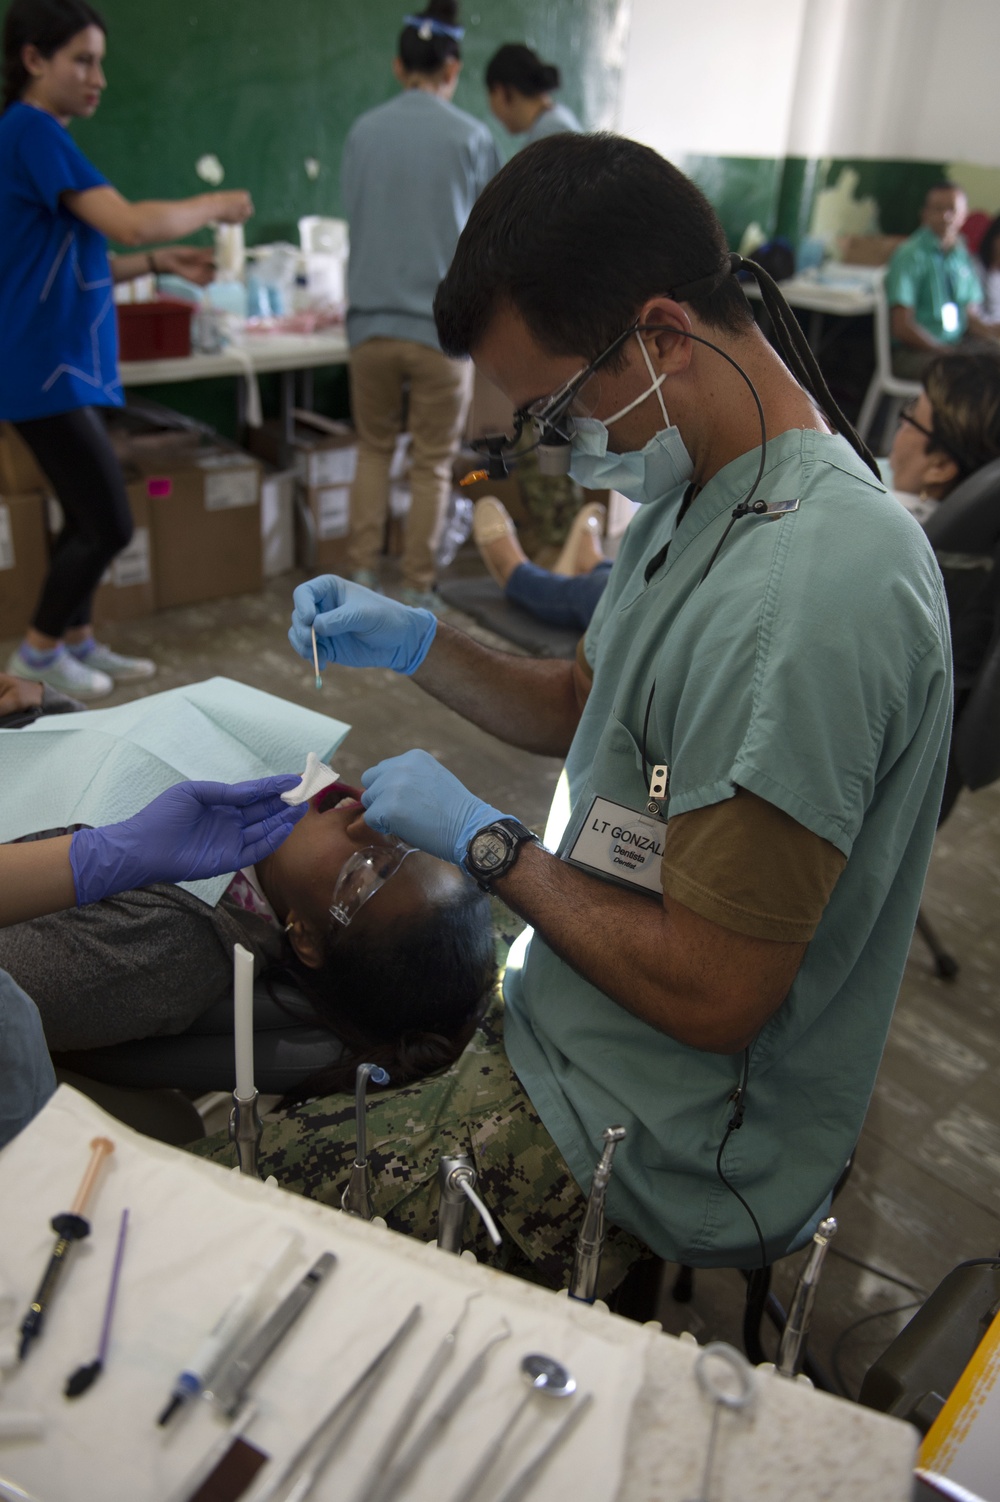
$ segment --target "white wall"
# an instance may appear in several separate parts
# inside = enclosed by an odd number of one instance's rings
[[[1000,165],[1000,91],[995,80],[1000,49],[1000,4],[995,0],[758,0],[752,7],[734,0],[632,0],[632,22],[621,95],[621,130],[673,158],[691,154],[750,156],[848,156],[956,160]]]
[[[780,156],[785,154],[801,31],[809,0],[757,0],[750,6],[738,0],[632,0],[632,21],[621,96],[621,131],[675,160],[687,153],[714,155]]]

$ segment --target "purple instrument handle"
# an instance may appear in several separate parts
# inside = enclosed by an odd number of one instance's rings
[[[126,1207],[122,1213],[115,1256],[105,1310],[98,1355],[97,1360],[103,1365],[106,1357],[110,1336],[111,1325],[117,1297],[118,1287],[129,1220],[129,1211]]]

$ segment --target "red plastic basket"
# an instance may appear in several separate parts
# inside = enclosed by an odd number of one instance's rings
[[[122,361],[138,361],[187,356],[191,354],[191,322],[194,309],[190,303],[175,298],[160,298],[153,301],[117,305],[119,344],[119,356]]]

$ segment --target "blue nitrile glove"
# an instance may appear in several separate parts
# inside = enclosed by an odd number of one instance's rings
[[[418,669],[429,651],[437,628],[437,619],[431,611],[410,607],[334,575],[325,575],[298,586],[293,593],[293,609],[289,640],[295,651],[308,662],[312,662],[312,626],[316,629],[318,662],[321,668],[331,663],[352,667],[385,667],[410,676]]]
[[[185,782],[169,788],[133,817],[120,823],[74,833],[69,851],[78,907],[128,889],[159,883],[210,878],[252,865],[277,849],[307,810],[307,805],[291,807],[281,801],[280,794],[300,784],[300,777],[287,774],[231,785],[213,782]]]
[[[460,865],[471,840],[480,829],[504,816],[501,811],[473,795],[428,752],[413,750],[381,762],[362,775],[364,820],[375,831],[395,835],[419,849]]]

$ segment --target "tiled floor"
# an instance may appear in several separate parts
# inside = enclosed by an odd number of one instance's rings
[[[962,966],[953,983],[937,980],[921,940],[914,941],[882,1069],[851,1180],[837,1203],[837,1249],[929,1291],[954,1264],[966,1257],[995,1254],[1000,1246],[1000,1095],[996,1085],[1000,1056],[1000,785],[973,795],[965,793],[938,839],[924,904]],[[557,775],[557,763],[501,746],[425,696],[413,683],[388,672],[331,670],[317,696],[311,668],[292,656],[284,640],[294,576],[271,582],[260,595],[170,611],[105,632],[116,648],[156,657],[161,671],[144,693],[222,673],[334,715],[353,725],[336,766],[350,780],[376,760],[419,744],[435,752],[469,787],[541,828]],[[814,1323],[813,1352],[826,1365],[840,1336],[840,1362],[850,1392],[908,1315],[885,1315],[844,1334],[854,1320],[905,1304],[913,1294],[832,1254],[821,1286]],[[698,1273],[693,1303],[681,1306],[664,1297],[661,1312],[667,1328],[738,1340],[743,1288],[738,1273]],[[795,1268],[791,1262],[777,1274],[777,1291],[787,1293]],[[0,643],[0,663],[13,643]]]

